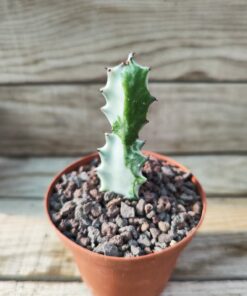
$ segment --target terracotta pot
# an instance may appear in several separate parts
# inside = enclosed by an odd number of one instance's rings
[[[93,158],[97,157],[98,153],[93,153],[73,163],[66,168],[53,179],[45,196],[45,208],[47,216],[53,228],[63,243],[73,254],[83,280],[91,290],[94,296],[158,296],[163,290],[166,285],[175,266],[178,257],[180,253],[187,245],[196,233],[204,218],[206,210],[206,196],[200,184],[194,176],[192,180],[196,185],[202,199],[203,205],[202,215],[199,223],[196,228],[190,231],[186,237],[175,245],[161,251],[147,255],[133,258],[123,258],[106,256],[92,252],[78,245],[60,232],[53,223],[50,217],[48,209],[49,200],[54,186],[63,173],[67,173],[77,168],[81,165],[89,163]],[[188,169],[171,159],[165,156],[151,152],[146,151],[145,154],[151,155],[161,160],[166,160],[171,164],[177,166],[184,171],[188,171]]]

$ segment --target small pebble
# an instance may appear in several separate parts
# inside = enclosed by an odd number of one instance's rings
[[[88,237],[90,238],[91,242],[93,242],[97,241],[98,236],[100,236],[100,232],[99,229],[96,228],[92,226],[89,226],[88,229]]]
[[[101,224],[100,220],[98,217],[96,220],[95,218],[92,222],[92,226],[98,228],[100,228]]]
[[[114,236],[111,238],[110,238],[109,242],[117,246],[122,246],[123,244],[123,237],[120,235],[116,235]]]
[[[117,196],[116,195],[114,192],[105,192],[104,197],[103,198],[106,203],[107,203],[112,199]]]
[[[154,240],[155,238],[155,241],[158,237],[160,233],[160,231],[156,228],[150,228],[150,230],[149,230]]]
[[[130,248],[131,253],[135,256],[137,256],[141,255],[142,250],[140,250],[142,249],[138,246],[131,245]]]
[[[176,193],[177,190],[174,184],[170,183],[167,183],[167,187],[172,193]]]
[[[64,218],[68,216],[69,215],[70,217],[74,215],[74,210],[76,206],[76,204],[71,201],[67,201],[69,202],[66,202],[63,206],[60,211],[60,213]]]
[[[130,231],[123,231],[125,232],[121,232],[120,234],[123,239],[124,242],[126,243],[133,238],[132,232]]]
[[[107,208],[107,212],[106,214],[109,218],[113,218],[119,215],[120,211],[120,209],[117,205],[113,204],[111,205]]]
[[[125,226],[121,228],[119,228],[119,232],[122,233],[126,233],[124,234],[128,233],[128,238],[129,236],[134,238],[138,237],[138,234],[134,226],[132,225],[127,225],[129,226]]]
[[[106,243],[104,246],[104,255],[118,257],[119,255],[119,251],[116,245],[110,243]]]
[[[84,171],[83,171],[79,174],[79,178],[83,181],[87,181],[89,178],[88,174]]]
[[[76,189],[74,193],[73,192],[73,196],[76,200],[77,199],[82,197],[82,193],[81,189]]]
[[[183,173],[182,177],[184,181],[190,180],[192,176],[192,173],[190,172],[188,172],[184,174]]]
[[[93,205],[92,202],[88,202],[84,204],[82,204],[81,208],[82,212],[84,215],[88,215],[89,214],[91,210]]]
[[[145,200],[143,199],[139,199],[136,205],[136,210],[137,214],[142,216],[144,213]]]
[[[138,246],[138,242],[136,240],[131,239],[131,241],[130,239],[128,243],[129,245],[130,246]]]
[[[149,203],[144,206],[144,210],[146,214],[150,213],[153,209],[153,205],[150,203]]]
[[[167,244],[165,243],[161,243],[159,242],[155,245],[161,248],[162,249],[166,248],[167,246]]]
[[[145,222],[141,225],[141,231],[144,232],[149,229],[149,223]]]
[[[89,238],[87,237],[80,237],[80,239],[78,239],[78,242],[81,246],[86,247],[89,243]]]
[[[145,234],[141,234],[139,238],[138,239],[138,243],[144,246],[145,247],[149,247],[151,245],[151,241],[149,239]]]
[[[92,225],[92,221],[88,216],[84,215],[80,215],[79,219],[77,220],[79,221],[85,226],[91,226]]]
[[[163,173],[164,174],[169,177],[174,177],[175,175],[175,174],[169,166],[162,166],[161,169]]]
[[[107,209],[108,208],[112,206],[117,206],[121,204],[122,198],[121,197],[117,197],[112,199],[106,204]]]
[[[157,212],[160,213],[164,212],[166,209],[166,203],[164,199],[163,198],[159,198],[158,200],[157,207]]]
[[[150,247],[145,247],[144,250],[146,254],[148,254],[152,252]]]
[[[144,194],[144,198],[147,203],[152,202],[156,197],[155,193],[149,192],[145,192]]]
[[[146,217],[149,219],[151,219],[156,216],[156,214],[154,210],[151,210],[150,212],[146,214]],[[156,221],[156,223],[157,223],[157,222]]]
[[[108,222],[103,222],[103,223],[101,227],[101,234],[104,236],[108,236],[110,237],[116,234],[117,230],[117,225],[111,222],[107,223]]]
[[[62,218],[62,217],[61,213],[58,212],[52,213],[52,216],[51,214],[53,222],[56,224],[60,222]]]
[[[170,242],[172,240],[170,235],[169,234],[161,233],[158,238],[158,241],[161,243],[166,243],[166,244]]]
[[[159,219],[159,220],[163,221],[167,221],[168,219],[168,214],[165,212],[163,212],[158,215]]]
[[[120,249],[124,252],[125,252],[129,249],[129,245],[127,244],[125,244],[121,246]]]
[[[158,224],[159,229],[163,232],[167,232],[170,228],[170,224],[168,222],[160,221]]]
[[[170,245],[171,246],[175,245],[177,242],[175,240],[171,240]]]
[[[135,211],[133,207],[127,205],[126,203],[122,202],[121,201],[120,213],[123,218],[131,218],[135,217]]]
[[[116,219],[116,224],[117,224],[119,228],[126,226],[128,224],[128,220],[123,218],[122,218],[118,215]]]
[[[92,207],[91,209],[91,213],[94,218],[96,218],[100,216],[102,212],[102,208],[100,204],[99,203],[95,203]]]
[[[184,200],[182,201],[190,202],[194,200],[194,197],[191,195],[189,195],[185,193],[184,193],[180,195],[180,199]]]
[[[192,207],[193,212],[196,214],[200,214],[201,212],[201,203],[200,202],[196,202]]]
[[[188,211],[188,215],[191,217],[193,217],[197,214],[193,211]]]
[[[130,251],[126,251],[124,255],[125,258],[130,258],[135,256],[130,252]]]
[[[92,197],[98,202],[100,202],[102,199],[102,194],[100,192],[99,193],[97,189],[91,189],[89,192]]]
[[[185,207],[181,204],[178,204],[177,207],[178,211],[181,212],[186,212],[186,211]]]

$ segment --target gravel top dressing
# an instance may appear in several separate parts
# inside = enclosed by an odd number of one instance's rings
[[[49,210],[53,222],[62,233],[79,245],[92,251],[109,256],[126,257],[131,257],[144,255],[159,251],[175,244],[186,236],[189,231],[197,225],[201,217],[202,207],[201,199],[196,190],[196,186],[191,182],[192,174],[185,173],[178,168],[167,163],[151,157],[146,162],[142,171],[147,180],[140,188],[138,200],[131,200],[112,192],[99,192],[99,180],[96,173],[96,169],[99,164],[99,159],[93,160],[89,165],[79,167],[78,170],[62,176],[61,180],[56,185],[50,200]]]

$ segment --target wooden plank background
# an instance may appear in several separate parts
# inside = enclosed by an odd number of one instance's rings
[[[247,76],[246,68],[247,64],[246,48],[247,44],[246,17],[247,4],[245,0],[208,0],[166,1],[158,0],[148,1],[130,0],[126,1],[116,0],[100,1],[96,0],[84,1],[77,0],[65,1],[45,0],[41,1],[17,0],[10,1],[2,0],[0,4],[1,81],[8,83],[24,82],[71,81],[93,81],[105,78],[103,67],[107,65],[113,65],[126,55],[130,51],[137,51],[141,56],[140,61],[150,64],[155,69],[152,78],[156,80],[208,80],[221,81],[246,80]]]
[[[79,155],[93,150],[104,143],[103,132],[109,130],[109,124],[98,108],[105,103],[98,91],[105,81],[105,73],[104,66],[118,63],[126,58],[128,51],[137,51],[138,62],[153,66],[150,77],[152,92],[160,101],[152,106],[149,114],[150,122],[140,134],[147,141],[147,148],[168,153],[247,152],[246,88],[247,74],[246,67],[247,63],[246,54],[247,48],[246,23],[247,3],[243,0],[221,0],[216,2],[212,0],[189,0],[185,2],[163,1],[83,1],[78,0],[66,1],[10,1],[4,0],[0,4],[0,155],[14,156],[31,155]]]
[[[160,100],[152,105],[148,117],[150,121],[139,135],[148,142],[144,148],[168,154],[191,169],[201,182],[208,196],[208,210],[205,222],[197,236],[181,257],[167,290],[162,296],[236,296],[245,296],[247,282],[247,185],[246,181],[247,169],[247,2],[243,0],[190,0],[184,1],[140,0],[85,0],[58,1],[1,0],[0,5],[0,249],[0,296],[43,296],[90,295],[87,289],[79,280],[79,274],[72,260],[71,254],[65,250],[47,224],[44,214],[42,201],[43,195],[53,175],[74,159],[104,144],[104,133],[111,128],[99,109],[105,102],[98,89],[104,85],[106,77],[104,67],[114,65],[125,59],[130,51],[136,51],[138,63],[151,66],[150,87],[152,94]]]
[[[208,282],[174,282],[169,284],[166,291],[160,296],[206,296],[210,295],[225,296],[229,296],[244,295],[246,289],[247,281],[233,281],[221,282],[212,281]],[[46,283],[20,282],[8,281],[10,282],[5,282],[2,288],[3,294],[5,296],[11,296],[15,295],[22,296],[34,296],[32,295],[41,296],[51,295],[56,296],[65,296],[69,295],[80,296],[92,296],[87,288],[83,284],[79,283]]]
[[[2,157],[0,160],[1,171],[0,169],[0,197],[19,197],[42,198],[49,183],[56,173],[72,162],[77,159],[69,157],[21,158],[6,158]],[[230,196],[232,197],[247,196],[246,170],[247,164],[247,157],[244,155],[209,155],[195,155],[191,156],[177,156],[173,157],[179,162],[186,166],[196,175],[203,185],[208,197],[216,196],[225,197]]]
[[[104,104],[103,96],[99,92],[100,84],[94,85],[64,85],[0,87],[0,131],[1,139],[0,154],[5,155],[63,155],[80,154],[90,151],[94,151],[104,143],[104,132],[110,130],[110,125],[100,109]],[[151,92],[160,100],[152,104],[148,117],[150,121],[143,129],[140,136],[148,142],[145,148],[170,153],[215,152],[247,152],[247,122],[246,118],[247,104],[246,96],[247,90],[247,85],[239,84],[151,84]]]

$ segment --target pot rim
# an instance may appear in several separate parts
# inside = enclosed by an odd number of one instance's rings
[[[196,186],[201,198],[203,207],[200,219],[197,225],[188,232],[187,236],[180,241],[175,244],[159,251],[145,255],[134,257],[120,257],[108,256],[94,252],[83,247],[79,245],[64,235],[56,226],[53,222],[50,216],[48,207],[49,199],[53,190],[54,186],[63,174],[67,173],[79,167],[83,161],[88,162],[95,158],[95,157],[99,157],[98,152],[95,152],[88,154],[81,158],[68,165],[53,178],[45,194],[44,202],[45,210],[46,215],[50,224],[57,234],[63,240],[72,247],[86,254],[97,257],[100,259],[104,258],[105,260],[116,261],[129,262],[141,260],[147,260],[152,258],[161,256],[162,254],[167,253],[180,247],[185,247],[187,244],[194,236],[204,220],[207,207],[206,194],[196,177],[192,173],[192,181]],[[142,150],[143,153],[148,156],[153,156],[160,160],[166,160],[169,164],[174,165],[186,172],[190,172],[190,170],[176,161],[171,158],[161,154],[146,150]]]

